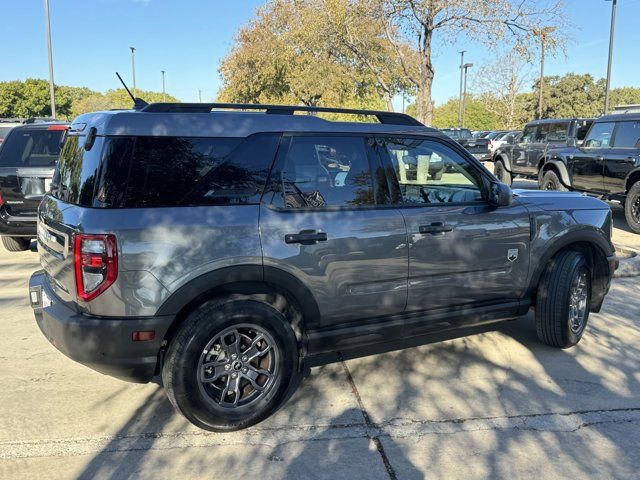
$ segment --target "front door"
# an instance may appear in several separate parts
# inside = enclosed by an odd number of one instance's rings
[[[569,171],[572,177],[572,186],[577,190],[592,192],[601,192],[604,190],[603,175],[603,162],[611,147],[611,142],[615,123],[611,122],[596,122],[592,126],[583,144],[568,160],[568,165]]]
[[[386,138],[380,150],[389,167],[392,196],[400,208],[407,224],[409,249],[409,292],[407,309],[414,311],[520,298],[525,290],[529,263],[529,243],[530,227],[527,210],[515,201],[510,206],[498,208],[491,206],[483,197],[484,186],[488,179],[483,171],[460,151],[443,142],[432,140],[405,138]]]
[[[517,174],[524,174],[528,175],[533,174],[534,170],[530,165],[529,158],[530,152],[535,148],[536,137],[539,126],[537,125],[527,125],[524,130],[518,142],[513,146],[511,162],[512,173]]]
[[[305,285],[320,309],[320,327],[357,319],[397,314],[404,311],[407,295],[408,251],[406,229],[402,215],[397,209],[380,206],[378,186],[386,182],[366,136],[293,135],[284,137],[261,208],[260,225],[266,281],[278,281],[270,275],[279,270],[289,273]]]
[[[626,190],[626,180],[629,173],[640,166],[640,121],[624,121],[618,123],[616,127],[612,146],[603,156],[603,165],[604,188],[607,193],[614,195],[624,195]]]

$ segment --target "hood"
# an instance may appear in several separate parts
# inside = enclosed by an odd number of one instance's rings
[[[535,206],[544,210],[551,211],[595,210],[611,209],[608,204],[596,198],[585,195],[575,192],[567,192],[544,190],[532,190],[514,189],[513,192],[515,198],[525,205]]]

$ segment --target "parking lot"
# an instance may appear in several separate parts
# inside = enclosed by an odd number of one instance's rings
[[[36,252],[12,253],[0,250],[0,308],[4,324],[0,342],[0,370],[3,379],[0,394],[0,478],[155,478],[160,472],[164,478],[223,478],[253,475],[264,478],[476,478],[499,477],[636,478],[640,463],[640,304],[636,260],[624,260],[625,277],[616,278],[600,314],[592,314],[587,332],[578,347],[561,352],[538,343],[531,314],[519,321],[469,332],[466,336],[395,352],[342,361],[316,368],[290,402],[273,417],[251,429],[231,434],[215,434],[198,430],[173,411],[160,386],[130,384],[93,372],[58,353],[39,332],[27,300],[28,275],[39,267]],[[640,248],[640,236],[628,232],[621,209],[616,208],[614,241],[629,251]],[[518,181],[514,187],[529,185]]]

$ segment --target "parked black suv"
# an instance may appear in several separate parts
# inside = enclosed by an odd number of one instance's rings
[[[511,185],[514,176],[537,179],[545,157],[547,150],[555,148],[580,145],[584,139],[593,119],[572,119],[553,119],[537,120],[527,124],[517,142],[512,144],[504,144],[493,153],[494,173],[501,182]]]
[[[593,123],[582,146],[569,148],[549,150],[546,155],[539,179],[540,188],[550,190],[575,190],[599,196],[604,199],[618,201],[624,205],[627,223],[634,232],[640,233],[640,113],[614,114],[600,117]]]
[[[273,413],[297,387],[308,362],[336,358],[335,353],[363,349],[460,328],[518,318],[534,306],[537,332],[541,342],[562,349],[578,344],[591,313],[600,309],[617,263],[611,239],[611,210],[604,201],[570,192],[510,191],[455,141],[403,114],[301,107],[201,104],[152,104],[135,111],[96,112],[80,116],[71,124],[50,192],[44,198],[38,210],[38,244],[42,268],[30,278],[30,298],[40,330],[64,354],[96,370],[131,381],[146,382],[159,372],[171,403],[193,423],[205,429],[227,431],[251,426]],[[369,115],[378,123],[334,122],[315,115],[293,115],[296,111]]]
[[[64,123],[31,123],[13,127],[4,139],[0,148],[0,233],[4,247],[10,251],[22,251],[28,249],[32,238],[36,237],[37,208],[44,194],[48,191],[61,147],[61,139],[68,126]]]

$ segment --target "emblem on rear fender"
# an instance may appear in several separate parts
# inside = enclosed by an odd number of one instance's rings
[[[509,249],[507,253],[507,257],[510,262],[514,262],[518,257],[518,249],[516,248],[512,249]]]

